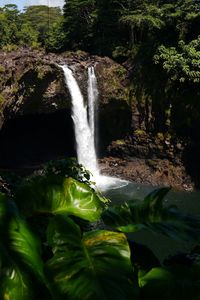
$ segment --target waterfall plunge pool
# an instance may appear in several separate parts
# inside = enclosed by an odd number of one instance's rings
[[[144,229],[134,233],[128,234],[129,239],[134,241],[139,244],[146,246],[153,251],[153,252],[160,261],[161,263],[165,259],[171,255],[190,252],[199,243],[195,242],[179,241],[173,240],[160,234],[154,233]],[[111,200],[111,205],[121,204],[127,201],[130,201],[136,199],[136,201],[142,201],[146,195],[159,187],[131,182],[127,182],[127,184],[123,186],[118,185],[118,186],[108,188],[108,189],[103,191],[104,196]],[[172,189],[165,197],[164,201],[164,205],[168,206],[173,205],[177,206],[181,211],[187,213],[198,216],[200,219],[200,191],[187,192],[183,191],[179,191]]]

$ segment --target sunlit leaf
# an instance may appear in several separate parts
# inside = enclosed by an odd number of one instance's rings
[[[71,220],[62,216],[56,216],[52,221],[49,227],[48,234],[49,243],[53,248],[54,256],[47,264],[47,271],[53,283],[54,291],[56,291],[57,298],[66,296],[69,299],[99,300],[106,299],[120,300],[124,299],[138,299],[133,297],[134,293],[133,278],[133,271],[130,260],[130,250],[126,238],[123,234],[114,232],[99,230],[95,231],[91,231],[82,235],[78,226]]]
[[[96,221],[100,216],[102,210],[103,204],[101,197],[93,190],[87,185],[76,180],[72,178],[65,178],[53,175],[44,177],[40,176],[34,178],[29,182],[25,183],[17,192],[16,201],[18,205],[20,210],[25,216],[29,216],[40,213],[51,213],[55,214],[64,213],[76,216],[84,219],[90,221]]]

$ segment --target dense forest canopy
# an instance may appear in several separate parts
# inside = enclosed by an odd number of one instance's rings
[[[14,4],[7,5],[0,9],[0,36],[1,34],[0,48],[6,49],[13,48],[15,45],[20,46],[43,46],[48,50],[54,51],[69,50],[84,50],[99,54],[112,56],[117,59],[125,60],[127,58],[134,58],[142,48],[148,46],[148,52],[155,63],[160,63],[169,75],[172,80],[199,82],[200,77],[199,62],[200,6],[200,2],[196,0],[180,0],[176,1],[166,0],[157,1],[138,0],[134,1],[126,0],[119,1],[115,0],[67,0],[64,7],[64,11],[63,16],[60,8],[56,7],[38,6],[27,7],[21,13]]]
[[[36,6],[25,7],[23,12],[20,12],[15,4],[9,4],[0,9],[0,34],[1,38],[0,43],[0,48],[4,50],[8,50],[16,49],[16,47],[21,46],[25,47],[26,46],[33,47],[46,46],[47,41],[50,37],[53,30],[54,31],[56,26],[61,23],[62,18],[61,9],[58,7]]]
[[[176,1],[166,0],[157,1],[151,0],[138,0],[134,1],[126,0],[67,0],[64,7],[63,16],[60,7],[35,6],[25,7],[23,12],[19,11],[15,4],[6,5],[0,9],[1,35],[2,37],[0,47],[10,44],[23,45],[22,31],[26,35],[27,31],[30,36],[30,41],[37,41],[45,45],[45,40],[52,31],[55,26],[60,27],[60,31],[63,35],[63,43],[60,44],[60,49],[76,49],[89,50],[93,52],[112,55],[113,50],[117,56],[121,49],[122,55],[127,54],[127,51],[149,40],[154,40],[155,47],[162,44],[166,47],[175,46],[177,48],[181,39],[187,44],[197,39],[200,32],[199,26],[200,18],[200,2],[196,0],[180,0]],[[59,35],[55,33],[54,40],[59,39]],[[108,46],[105,41],[109,41]]]
[[[0,31],[1,36],[0,49],[9,45],[31,46],[37,43],[53,51],[64,50],[84,50],[102,54],[112,55],[115,57],[133,57],[138,51],[141,45],[148,43],[157,55],[156,62],[163,62],[163,66],[168,72],[173,71],[173,64],[175,67],[176,61],[168,66],[168,56],[174,60],[175,56],[183,65],[186,58],[190,58],[190,51],[195,58],[198,59],[199,42],[198,37],[200,33],[200,2],[196,0],[180,0],[176,1],[166,0],[157,1],[151,0],[138,0],[134,1],[126,0],[119,1],[115,0],[67,0],[64,7],[64,11],[63,16],[60,7],[35,6],[25,7],[23,12],[19,11],[16,5],[12,4],[7,5],[0,9]],[[190,77],[195,79],[199,79],[199,74],[189,73]],[[194,72],[198,66],[194,64]],[[183,66],[182,72],[187,73]],[[180,67],[178,71],[182,71]]]

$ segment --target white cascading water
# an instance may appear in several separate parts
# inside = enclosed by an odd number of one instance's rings
[[[78,162],[81,164],[92,173],[94,177],[99,176],[99,172],[96,154],[94,140],[94,128],[91,129],[88,121],[87,112],[87,108],[85,104],[84,105],[84,100],[77,82],[73,75],[72,71],[66,66],[61,66],[64,72],[65,78],[66,83],[70,92],[72,100],[72,118],[74,123],[77,153]],[[93,102],[90,106],[90,110],[93,116],[92,119],[94,119],[94,113]],[[93,98],[93,92],[90,91],[90,99]],[[92,103],[93,99],[91,99]]]
[[[95,74],[94,68],[93,66],[88,68],[88,97],[89,115],[89,124],[94,140],[94,144],[95,142],[95,133],[96,127],[95,129],[96,119],[96,110],[97,106],[98,94],[97,80]]]
[[[114,178],[100,175],[97,159],[95,147],[95,115],[98,95],[97,80],[95,74],[94,67],[88,67],[88,113],[87,111],[87,107],[84,102],[84,99],[77,82],[71,70],[66,66],[61,66],[64,72],[65,77],[65,81],[71,95],[72,101],[72,118],[74,123],[77,153],[78,162],[91,172],[93,176],[92,180],[96,182],[97,187],[102,190],[106,190],[108,188],[117,188],[127,184],[127,181],[121,180],[117,178]]]

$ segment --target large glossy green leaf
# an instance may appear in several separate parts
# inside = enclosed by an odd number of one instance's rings
[[[104,211],[102,215],[103,221],[108,225],[118,229],[123,232],[134,232],[144,228],[163,234],[174,239],[185,240],[195,240],[199,239],[200,235],[200,219],[190,215],[182,213],[174,207],[169,207],[167,208],[163,206],[163,200],[165,195],[169,189],[165,188],[154,191],[150,194],[142,201],[130,201],[120,206],[111,207]]]
[[[92,300],[113,299],[113,300],[138,299],[133,297],[134,293],[133,282],[133,272],[130,260],[130,250],[126,238],[124,234],[113,232],[100,230],[88,232],[82,235],[78,226],[70,219],[60,215],[55,217],[50,224],[48,231],[48,237],[49,243],[53,248],[54,256],[47,264],[47,272],[50,276],[56,293],[55,299],[76,299]]]
[[[30,181],[26,182],[18,191],[16,196],[16,200],[19,207],[25,216],[29,216],[40,213],[52,213],[54,214],[65,213],[76,216],[89,221],[95,221],[99,218],[102,211],[103,203],[102,198],[93,190],[87,185],[76,180],[72,178],[65,178],[57,176],[52,175],[50,176],[39,176],[34,178]]]
[[[7,247],[1,247],[0,250],[1,254],[0,255],[0,261],[1,265],[0,274],[0,299],[19,300],[29,300],[27,299],[34,300],[35,298],[35,292],[34,288],[38,285],[34,282],[34,278],[31,274],[26,268],[26,267],[17,262],[17,259],[12,257],[12,253],[8,253]]]
[[[1,195],[0,198],[0,299],[19,300],[29,300],[34,299],[37,294],[36,290],[33,288],[40,282],[44,284],[45,280],[43,272],[43,263],[40,256],[40,246],[38,241],[29,229],[23,219],[19,216],[14,202],[6,199],[6,197]]]

